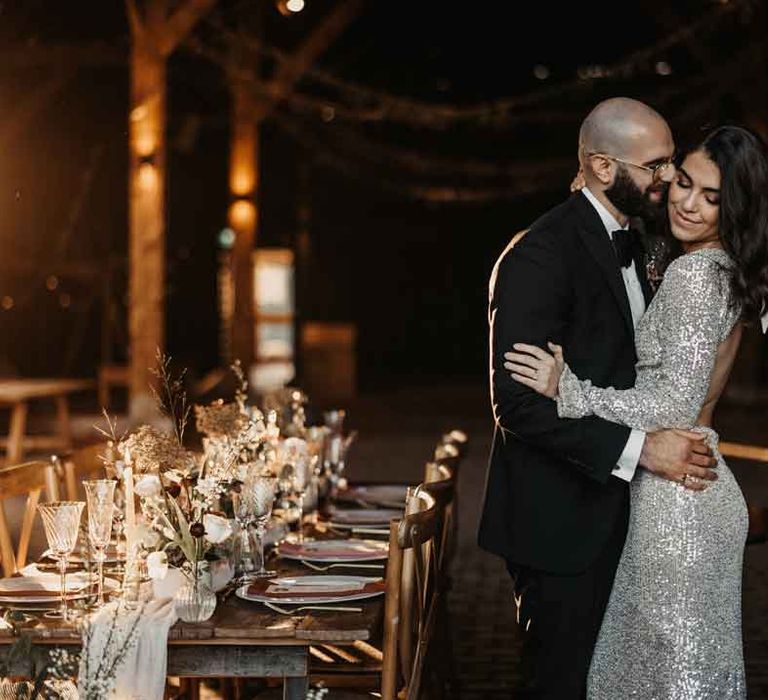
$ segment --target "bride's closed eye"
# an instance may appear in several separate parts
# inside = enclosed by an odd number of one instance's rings
[[[675,181],[675,185],[681,189],[688,190],[693,187],[693,182],[684,174],[679,172]],[[715,194],[708,194],[704,197],[707,203],[712,206],[719,206],[719,197]]]

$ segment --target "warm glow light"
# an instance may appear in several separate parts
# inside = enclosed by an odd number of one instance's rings
[[[0,303],[3,309],[7,311],[12,309],[14,306],[14,301],[13,297],[7,295],[2,297],[2,301]]]
[[[255,223],[256,215],[255,205],[251,202],[244,199],[236,200],[231,206],[230,211],[230,222],[233,228],[247,227],[251,226]]]
[[[148,157],[154,153],[156,145],[156,140],[150,129],[144,128],[136,136],[136,151],[140,157]]]
[[[140,121],[145,118],[148,114],[148,107],[145,105],[139,105],[132,110],[130,115],[130,119],[135,122]]]
[[[154,188],[156,186],[158,177],[156,169],[150,162],[144,162],[139,166],[138,173],[138,184],[142,189],[147,190]]]
[[[50,291],[54,291],[58,288],[59,282],[58,277],[54,275],[49,275],[46,280],[46,288]]]
[[[255,185],[255,178],[253,169],[246,167],[239,167],[231,174],[230,179],[231,189],[233,194],[238,197],[242,197],[252,193]]]
[[[70,307],[71,303],[71,295],[67,293],[62,293],[59,297],[59,303],[62,308],[66,309]]]
[[[286,16],[300,12],[305,8],[305,0],[277,0],[277,9],[285,16]]]
[[[656,73],[661,76],[667,76],[671,74],[672,70],[671,66],[668,62],[664,61],[658,61],[655,66]]]

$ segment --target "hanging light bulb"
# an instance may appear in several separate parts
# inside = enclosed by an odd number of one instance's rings
[[[285,16],[289,16],[301,12],[305,7],[305,0],[277,0],[277,9]]]

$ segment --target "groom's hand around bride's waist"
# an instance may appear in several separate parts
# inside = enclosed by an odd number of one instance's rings
[[[638,464],[662,478],[680,483],[690,490],[705,490],[717,477],[715,470],[717,463],[710,448],[705,441],[705,435],[695,432],[675,429],[652,432],[647,434]]]

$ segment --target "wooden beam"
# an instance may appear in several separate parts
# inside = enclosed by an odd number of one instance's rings
[[[245,368],[249,368],[255,358],[254,270],[253,255],[257,238],[259,215],[257,199],[259,172],[259,158],[258,127],[253,115],[255,109],[253,87],[247,82],[234,80],[230,84],[232,101],[229,184],[231,200],[228,215],[228,222],[235,234],[235,241],[232,257],[234,312],[232,320],[231,349],[232,357],[227,360],[239,359]]]
[[[150,415],[154,405],[150,387],[153,380],[151,369],[156,365],[156,352],[164,350],[165,308],[165,256],[166,74],[165,58],[144,41],[136,41],[132,51],[131,92],[131,108],[129,120],[129,235],[129,323],[131,374],[130,392],[131,400],[130,413],[138,419]]]
[[[199,20],[215,6],[217,0],[188,0],[177,9],[173,13],[167,20],[164,28],[161,47],[164,55],[169,56],[192,30]]]
[[[258,107],[256,115],[257,119],[262,120],[269,116],[274,107],[288,96],[307,70],[330,46],[336,39],[357,16],[363,5],[363,0],[339,0],[336,6],[321,22],[299,48],[284,62],[279,66],[273,78],[266,84],[265,91],[268,97]]]
[[[229,73],[232,98],[232,116],[230,168],[230,193],[232,198],[228,217],[230,226],[236,235],[232,258],[234,297],[235,302],[232,322],[231,345],[232,359],[238,359],[248,368],[256,358],[257,319],[254,307],[254,274],[253,255],[257,243],[259,224],[258,197],[260,171],[258,125],[282,99],[288,96],[304,73],[333,42],[357,15],[362,7],[362,0],[341,0],[289,59],[280,65],[268,86],[266,99],[256,99],[252,83],[260,79],[258,58],[250,55],[246,69],[243,51],[233,51]]]
[[[213,6],[215,0],[184,0],[169,18],[167,0],[146,0],[141,8],[135,0],[126,0],[126,9],[131,35],[131,66],[129,120],[129,263],[130,412],[134,420],[145,420],[154,413],[154,403],[150,387],[154,379],[151,370],[156,365],[156,353],[165,349],[165,227],[166,133],[166,58],[205,12]]]

